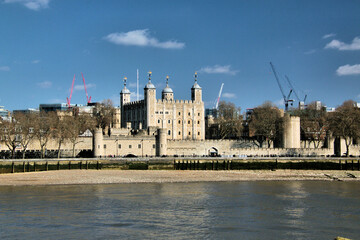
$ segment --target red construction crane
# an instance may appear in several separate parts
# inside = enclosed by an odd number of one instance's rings
[[[91,101],[91,95],[89,98],[88,96],[85,80],[83,74],[84,73],[81,73],[84,85],[85,93],[86,93],[87,103],[88,105]]]
[[[70,108],[71,100],[73,91],[75,78],[75,73],[73,78],[71,90],[69,98],[67,96],[67,102],[68,108]]]

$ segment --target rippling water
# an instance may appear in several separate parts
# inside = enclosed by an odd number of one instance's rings
[[[16,187],[0,187],[0,239],[149,239],[334,239],[337,235],[360,240],[360,184],[355,182],[345,182],[267,181],[261,182],[214,183],[184,183],[138,184],[90,185]]]

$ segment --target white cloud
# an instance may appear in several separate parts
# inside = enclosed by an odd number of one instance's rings
[[[0,66],[0,71],[10,71],[10,67],[6,66]]]
[[[135,46],[139,46],[144,47],[148,46],[153,47],[167,49],[181,49],[185,47],[185,43],[179,42],[175,40],[171,40],[163,42],[161,42],[157,39],[153,37],[150,36],[150,33],[148,29],[144,29],[140,30],[136,30],[127,32],[116,33],[112,33],[103,38],[110,42],[118,45]]]
[[[52,86],[52,82],[48,81],[45,81],[37,83],[38,86],[42,88],[50,88]]]
[[[360,50],[360,39],[359,37],[355,37],[352,42],[353,43],[347,44],[338,40],[333,40],[325,46],[325,49],[330,49],[347,50]]]
[[[130,87],[135,88],[137,87],[137,83],[135,82],[131,82],[129,83],[126,84]],[[139,83],[139,89],[141,87]]]
[[[35,64],[41,63],[40,62],[40,60],[34,60],[30,63]]]
[[[135,92],[131,92],[130,96],[131,100],[132,101],[136,101],[137,99],[137,93]],[[140,92],[139,94],[139,100],[140,100],[144,98],[142,94]]]
[[[232,93],[224,93],[223,92],[222,97],[227,98],[231,98],[229,99],[236,98],[236,94]]]
[[[222,66],[220,65],[217,65],[213,66],[209,66],[201,68],[198,72],[212,74],[225,74],[234,75],[239,71],[235,70],[231,70],[231,65],[226,65]]]
[[[337,35],[334,33],[329,33],[331,34],[327,34],[322,37],[323,39],[332,38],[330,37],[334,37]]]
[[[76,91],[80,90],[84,90],[84,85],[82,84],[78,84],[80,85],[74,85],[74,90]],[[96,87],[96,84],[88,83],[90,84],[86,84],[86,87],[87,89]]]
[[[341,76],[348,75],[356,75],[360,74],[360,64],[351,65],[347,64],[348,65],[340,66],[336,71],[337,75]]]
[[[37,11],[46,8],[48,8],[50,0],[4,0],[4,3],[19,3],[23,5],[29,9]]]

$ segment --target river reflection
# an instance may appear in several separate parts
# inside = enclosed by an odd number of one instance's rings
[[[0,187],[0,239],[169,239],[332,239],[338,235],[360,240],[359,224],[360,220],[359,204],[360,200],[359,182],[345,182],[265,181],[262,182],[212,183],[184,183],[138,184],[87,185],[16,187]]]

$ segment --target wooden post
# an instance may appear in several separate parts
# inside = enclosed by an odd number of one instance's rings
[[[176,161],[175,159],[173,164],[174,166],[173,167],[175,171],[176,169]]]
[[[12,168],[11,173],[14,173],[15,171],[15,166],[13,161],[12,164]]]
[[[71,168],[71,162],[70,160],[68,165],[69,171]]]
[[[200,161],[198,159],[197,164],[197,170],[200,170]]]
[[[60,170],[60,161],[58,161],[57,166],[57,170]]]
[[[97,161],[97,170],[99,170],[99,161]]]
[[[46,161],[45,166],[46,171],[48,171],[48,161]]]
[[[188,170],[188,160],[186,160],[186,170]]]
[[[342,164],[340,159],[339,162],[339,169],[342,170]]]
[[[212,169],[210,170],[214,170],[214,161],[212,161]]]
[[[30,162],[28,160],[28,172],[30,172]]]
[[[218,170],[219,166],[218,159],[216,162],[216,170]]]
[[[34,162],[34,172],[36,172],[36,162]]]
[[[278,169],[278,159],[276,157],[275,162],[275,169]]]
[[[23,172],[26,172],[26,165],[25,167],[26,164],[24,160],[23,165]]]
[[[88,170],[88,161],[86,161],[86,170]]]
[[[82,161],[80,161],[79,166],[80,164],[79,169],[82,170]]]
[[[347,170],[347,160],[345,160],[345,170]]]
[[[223,170],[226,170],[226,161],[224,159],[223,164]]]
[[[351,168],[352,166],[352,172],[354,169],[354,161],[352,159],[351,163],[352,162]]]
[[[358,172],[360,169],[360,161],[358,159]]]

